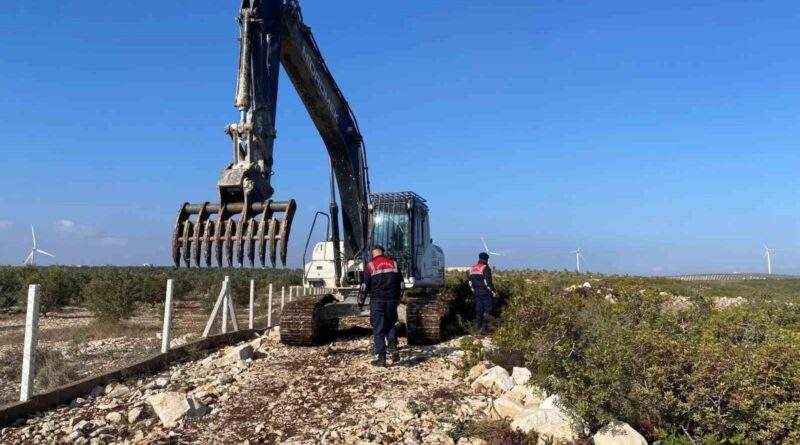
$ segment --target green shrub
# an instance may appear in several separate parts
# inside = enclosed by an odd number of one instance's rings
[[[6,308],[15,306],[21,293],[22,283],[18,274],[11,268],[2,267],[4,268],[0,268],[0,308]]]
[[[665,443],[677,444],[690,437],[698,443],[797,443],[800,427],[800,332],[797,328],[800,312],[797,305],[759,301],[743,306],[717,310],[711,308],[710,299],[700,293],[691,294],[692,305],[684,309],[663,309],[670,298],[645,280],[623,280],[606,283],[595,283],[592,288],[565,292],[562,285],[526,279],[518,276],[506,283],[513,296],[495,337],[504,354],[522,351],[522,359],[534,374],[534,383],[560,395],[565,403],[584,419],[593,431],[614,418],[628,422],[652,439],[659,438]],[[609,303],[604,296],[613,291],[616,304]]]
[[[88,308],[98,320],[105,322],[116,322],[132,317],[135,311],[137,299],[140,295],[140,289],[134,281],[122,279],[103,278],[92,281],[85,286],[84,291],[84,300]]]
[[[42,312],[49,312],[65,306],[69,304],[81,294],[82,284],[75,275],[65,268],[56,266],[52,266],[47,268],[40,273],[41,287],[41,308]]]

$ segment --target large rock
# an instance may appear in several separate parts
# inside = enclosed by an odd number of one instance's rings
[[[493,401],[492,408],[492,417],[501,419],[505,418],[512,419],[520,415],[524,411],[524,407],[520,402],[509,396],[508,393]]]
[[[134,423],[140,419],[142,417],[143,411],[142,407],[135,407],[128,411],[127,416],[128,423]]]
[[[576,441],[581,434],[582,428],[565,413],[558,409],[545,409],[539,408],[534,410],[527,410],[520,416],[514,419],[511,424],[511,428],[527,434],[534,430],[539,435],[540,439],[547,440],[552,440],[555,445],[565,443],[570,443]]]
[[[216,360],[214,360],[214,365],[218,367],[225,367],[231,365],[238,365],[243,361],[252,358],[254,353],[254,348],[252,343],[246,343],[245,344],[229,348],[223,356]]]
[[[262,345],[263,340],[262,337],[258,337],[253,340],[249,342],[249,345],[253,347],[254,353],[259,351]]]
[[[510,390],[515,386],[513,381],[506,370],[498,365],[482,373],[472,384],[471,388],[478,392],[491,392],[500,395]]]
[[[518,367],[514,367],[512,371],[512,375],[511,376],[513,380],[516,385],[526,385],[529,381],[532,375],[530,371],[526,368]]]
[[[468,380],[472,381],[481,376],[488,368],[489,364],[488,362],[482,361],[470,369],[468,375]]]
[[[540,404],[538,408],[547,409],[561,409],[561,403],[559,395],[552,395],[544,399]]]
[[[506,394],[527,407],[538,407],[547,396],[545,391],[535,386],[521,385],[516,385]]]
[[[618,421],[613,421],[600,429],[593,437],[594,445],[647,445],[647,442],[642,435],[632,428],[629,424]]]
[[[147,402],[153,409],[164,427],[172,427],[176,425],[179,420],[186,416],[201,416],[206,413],[207,408],[196,400],[178,392],[166,392],[153,395],[147,398]]]
[[[112,413],[108,413],[105,417],[105,420],[109,423],[114,424],[118,424],[122,423],[126,420],[122,413],[118,412],[110,412]]]

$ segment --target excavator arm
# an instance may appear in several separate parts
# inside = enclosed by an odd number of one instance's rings
[[[364,145],[355,117],[332,76],[308,27],[304,24],[299,4],[296,0],[243,0],[237,20],[240,28],[240,49],[236,92],[234,104],[239,111],[239,122],[224,127],[233,144],[233,162],[222,171],[217,185],[220,203],[182,204],[173,233],[173,260],[178,267],[182,257],[186,266],[190,266],[192,258],[198,267],[203,256],[207,265],[211,265],[212,249],[220,266],[225,255],[229,266],[233,265],[234,252],[239,266],[244,262],[245,251],[252,267],[256,254],[263,266],[268,245],[270,261],[274,267],[278,249],[282,263],[286,262],[286,251],[295,205],[294,201],[274,201],[271,183],[279,70],[282,65],[310,115],[325,144],[340,195],[346,257],[364,256],[368,229],[369,182]],[[341,256],[339,249],[338,206],[332,189],[331,212],[337,262]]]
[[[281,62],[300,97],[325,144],[337,183],[342,205],[342,218],[346,257],[354,257],[364,252],[366,245],[369,184],[364,143],[355,116],[334,79],[323,58],[309,27],[304,24],[299,4],[293,0],[283,2],[284,37],[281,52]],[[334,229],[334,237],[338,236],[338,230]]]

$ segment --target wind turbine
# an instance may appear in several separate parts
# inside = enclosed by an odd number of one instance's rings
[[[767,261],[768,270],[768,274],[772,274],[771,256],[771,252],[775,251],[780,249],[773,249],[769,248],[765,245],[763,245],[765,251],[764,255]]]
[[[35,255],[37,252],[42,254],[48,256],[55,258],[54,255],[42,250],[37,248],[36,243],[35,232],[33,226],[31,226],[32,236],[33,245],[30,253],[23,264],[24,265],[35,265]]]
[[[488,255],[493,256],[503,256],[506,254],[490,251],[490,250],[484,238],[481,238],[483,244],[484,250]]]
[[[576,271],[579,272],[581,271],[580,266],[581,257],[585,260],[581,252],[581,248],[578,248],[574,251],[569,252],[576,255]]]

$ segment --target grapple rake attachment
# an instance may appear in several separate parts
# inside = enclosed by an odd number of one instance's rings
[[[286,264],[287,249],[291,226],[296,208],[295,200],[283,201],[267,201],[248,204],[238,202],[226,204],[205,203],[201,204],[184,203],[180,208],[174,228],[172,244],[172,256],[176,267],[180,267],[181,259],[186,267],[191,267],[192,260],[198,268],[203,261],[210,268],[212,264],[212,250],[218,266],[223,267],[223,256],[228,267],[233,267],[235,257],[236,262],[240,267],[244,264],[246,256],[251,268],[255,266],[255,256],[264,267],[268,247],[270,264],[275,267],[278,255],[282,265]],[[278,217],[282,212],[283,218]]]

